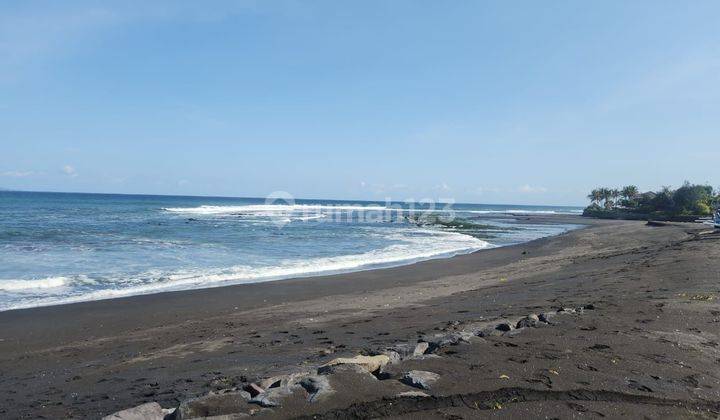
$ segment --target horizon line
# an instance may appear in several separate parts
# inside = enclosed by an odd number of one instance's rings
[[[205,195],[167,194],[131,193],[101,192],[68,191],[21,190],[9,189],[0,187],[0,192],[33,193],[62,194],[106,195],[133,196],[160,197],[176,197],[199,198],[243,199],[263,199],[263,197],[243,196]],[[565,205],[543,204],[524,204],[502,203],[484,203],[462,202],[452,202],[453,205],[478,205],[501,206],[549,207],[560,207],[583,208],[583,205]],[[347,199],[325,198],[306,198],[298,197],[292,199],[307,201],[317,200],[349,202],[380,203],[388,202],[388,200]],[[398,203],[409,202],[401,200],[389,200],[390,203]],[[443,201],[437,200],[438,203],[448,203],[447,201]],[[420,201],[412,201],[417,204]]]

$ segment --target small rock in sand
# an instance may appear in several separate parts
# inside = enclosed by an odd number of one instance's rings
[[[397,395],[399,397],[421,397],[426,398],[424,397],[429,397],[429,395],[421,391],[405,391],[407,392],[402,392]]]
[[[429,343],[425,342],[419,342],[415,347],[414,351],[413,352],[413,356],[417,356],[420,355],[425,354],[429,347]]]
[[[296,383],[303,378],[311,374],[311,371],[307,370],[292,373],[274,376],[260,381],[259,386],[255,391],[265,392],[271,389],[277,389],[281,388],[287,390],[291,385]]]
[[[534,314],[531,314],[517,322],[516,328],[519,328],[536,327],[540,321],[538,315]]]
[[[471,332],[465,331],[458,331],[450,333],[438,335],[433,337],[429,340],[429,348],[425,350],[425,353],[431,353],[435,351],[440,348],[453,345],[457,345],[461,343],[470,343],[470,340],[473,335]]]
[[[326,376],[315,376],[309,376],[300,381],[299,385],[309,393],[308,401],[312,402],[316,401],[323,396],[332,392],[332,389]]]
[[[257,404],[263,407],[278,407],[279,403],[274,400],[270,398],[270,396],[265,393],[259,394],[252,398],[249,403]]]
[[[402,377],[401,382],[413,387],[427,390],[430,389],[431,385],[439,379],[440,375],[435,373],[426,371],[413,370],[408,372]]]
[[[400,362],[401,360],[401,355],[397,352],[393,350],[389,350],[383,353],[383,354],[387,356],[388,356],[390,365],[391,364],[395,364]]]
[[[217,416],[241,412],[247,408],[247,402],[250,397],[250,393],[243,391],[229,391],[231,392],[219,393],[212,392],[203,396],[187,400],[181,403],[175,411],[174,416],[175,420],[180,420],[201,417],[208,417]]]
[[[283,382],[286,381],[286,376],[274,376],[276,377],[267,378],[261,381],[259,385],[260,390],[261,389],[267,389],[282,386]]]
[[[503,332],[498,330],[494,327],[490,326],[491,327],[486,327],[481,329],[476,332],[476,336],[481,337],[498,336],[503,334]]]
[[[507,332],[513,330],[514,328],[511,324],[507,322],[503,322],[496,325],[495,329],[499,331]]]
[[[157,402],[152,402],[137,406],[137,407],[126,409],[104,417],[103,420],[161,420],[165,417],[165,412]]]
[[[258,385],[254,383],[248,383],[243,389],[246,391],[253,397],[266,391],[263,388]]]
[[[374,378],[376,377],[373,374],[363,367],[359,365],[355,364],[338,364],[332,365],[320,366],[317,370],[317,374],[322,375],[336,374],[347,373],[359,373],[367,375]]]
[[[557,314],[554,312],[545,312],[547,313],[542,313],[538,316],[539,320],[540,321],[544,323],[550,323],[550,319]]]
[[[355,365],[361,367],[368,372],[375,372],[386,365],[390,362],[390,358],[386,355],[380,354],[382,355],[368,356],[359,355],[352,358],[340,358],[334,359],[319,368],[318,371],[320,374],[320,369],[337,365],[342,365],[346,364]]]
[[[395,344],[390,350],[397,352],[400,355],[401,359],[413,355],[413,351],[416,346],[410,343],[398,343],[400,344]]]

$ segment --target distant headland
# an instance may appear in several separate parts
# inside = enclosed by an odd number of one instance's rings
[[[680,188],[674,189],[666,186],[657,191],[640,192],[636,186],[629,185],[619,189],[603,187],[592,190],[588,197],[592,203],[583,212],[584,216],[609,219],[626,219],[641,220],[645,219],[679,221],[693,221],[699,218],[713,215],[713,209],[720,205],[720,191],[715,191],[711,185],[692,184],[686,181]]]

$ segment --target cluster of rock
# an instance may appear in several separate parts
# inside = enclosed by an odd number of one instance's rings
[[[586,309],[594,309],[593,304],[577,308],[562,308],[556,311],[528,315],[522,318],[475,322],[463,324],[455,323],[446,331],[425,337],[416,343],[402,343],[368,354],[345,358],[336,358],[314,369],[276,376],[245,384],[241,387],[211,392],[206,395],[184,401],[174,409],[164,409],[157,403],[149,403],[108,415],[104,420],[137,420],[141,419],[164,420],[179,420],[203,418],[213,418],[217,420],[229,420],[263,413],[281,405],[285,398],[301,395],[307,402],[316,402],[334,393],[333,384],[340,377],[351,375],[361,376],[363,380],[375,381],[392,379],[419,390],[400,392],[399,397],[428,397],[423,391],[431,390],[440,377],[437,373],[419,370],[410,370],[399,375],[390,372],[385,368],[409,360],[421,360],[427,358],[440,357],[435,353],[443,348],[482,339],[489,336],[517,334],[524,329],[551,325],[553,316],[582,313]]]

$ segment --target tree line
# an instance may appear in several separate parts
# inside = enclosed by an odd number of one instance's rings
[[[602,187],[592,190],[588,196],[592,204],[585,209],[585,213],[589,215],[601,215],[601,213],[618,212],[636,213],[649,215],[658,214],[673,216],[705,216],[712,215],[713,209],[720,204],[720,191],[715,191],[712,186],[706,185],[692,184],[686,181],[680,188],[674,189],[666,186],[657,191],[640,192],[636,186],[630,185],[620,188],[612,188]]]

